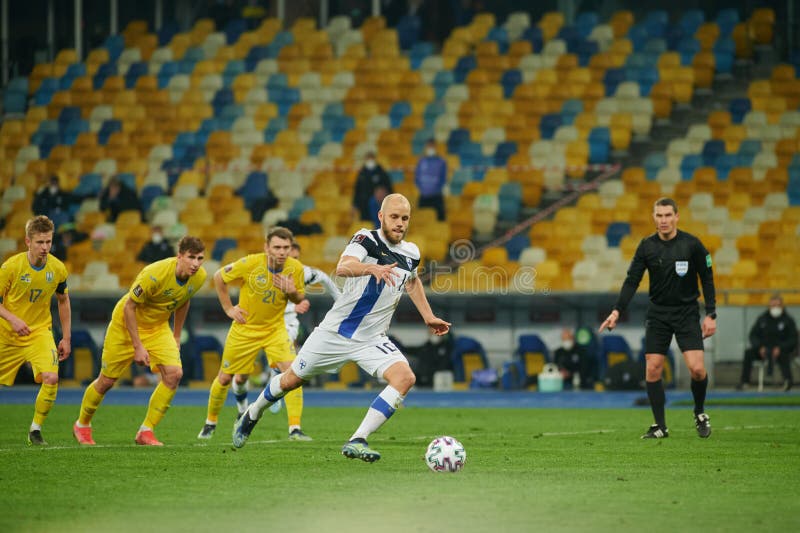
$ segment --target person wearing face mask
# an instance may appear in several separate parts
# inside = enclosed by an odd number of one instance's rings
[[[445,220],[445,213],[443,193],[443,188],[447,180],[447,164],[444,158],[438,155],[434,139],[430,139],[425,145],[425,155],[419,160],[415,172],[415,183],[419,191],[419,207],[431,207],[436,209],[438,221]]]
[[[354,190],[353,207],[356,215],[359,216],[359,220],[372,220],[372,214],[370,210],[370,201],[373,197],[377,188],[383,187],[388,195],[393,192],[391,179],[387,173],[377,161],[375,152],[370,151],[366,155],[364,164],[358,174]]]
[[[554,351],[554,360],[560,371],[564,380],[565,388],[571,384],[573,388],[579,388],[581,385],[581,380],[589,377],[590,374],[585,354],[575,342],[573,331],[565,327],[561,334],[561,345]]]
[[[791,369],[791,359],[796,353],[798,341],[798,333],[795,321],[784,309],[782,297],[778,294],[774,294],[770,300],[768,309],[760,315],[752,327],[749,334],[750,346],[745,352],[741,378],[737,389],[742,391],[749,383],[753,362],[757,360],[766,361],[768,365],[768,371],[771,375],[776,360],[780,367],[784,379],[783,390],[788,391],[793,385],[793,381]]]
[[[159,226],[154,226],[151,231],[151,238],[142,248],[137,256],[137,260],[147,264],[174,256],[174,249],[164,237],[162,228]]]
[[[52,218],[55,214],[68,211],[70,206],[73,202],[72,196],[69,192],[61,190],[58,177],[54,175],[50,177],[48,185],[43,187],[35,194],[32,205],[32,210],[35,215],[44,215]]]

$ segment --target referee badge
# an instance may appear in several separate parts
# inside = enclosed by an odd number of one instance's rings
[[[689,261],[675,261],[675,270],[678,276],[682,277],[686,275],[688,271],[689,267]]]

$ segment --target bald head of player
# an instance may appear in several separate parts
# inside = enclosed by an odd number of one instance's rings
[[[393,244],[397,244],[401,242],[405,236],[408,229],[411,208],[410,203],[404,195],[395,193],[386,196],[383,200],[378,216],[381,223],[381,230],[388,241]]]

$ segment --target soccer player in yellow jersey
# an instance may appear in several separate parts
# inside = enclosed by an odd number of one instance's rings
[[[266,235],[265,252],[251,255],[225,266],[214,274],[214,283],[220,303],[227,315],[233,320],[225,344],[219,373],[213,382],[210,390],[207,419],[197,438],[210,440],[216,428],[219,415],[235,374],[240,381],[234,382],[234,392],[245,391],[247,376],[254,371],[256,358],[261,348],[266,352],[269,364],[283,371],[289,368],[296,355],[293,342],[289,337],[284,321],[284,313],[287,302],[300,303],[304,298],[304,272],[302,264],[289,256],[293,239],[292,231],[281,227],[274,227]],[[311,440],[302,431],[300,423],[302,411],[302,392],[284,397],[288,415],[290,440]],[[236,280],[242,281],[238,304],[233,306],[227,285]]]
[[[65,360],[71,353],[71,310],[67,287],[67,270],[60,260],[49,254],[52,244],[54,226],[51,220],[45,216],[37,216],[26,222],[25,242],[29,251],[12,256],[0,266],[0,319],[0,368],[0,385],[12,386],[19,369],[25,361],[31,363],[35,379],[41,386],[36,398],[34,418],[29,430],[28,441],[29,445],[46,445],[40,430],[57,396],[59,362]],[[59,318],[62,329],[62,338],[56,347],[52,331],[51,300],[56,295]]]
[[[73,434],[81,445],[93,445],[91,421],[104,396],[133,363],[147,365],[162,378],[152,394],[144,421],[136,435],[135,442],[140,445],[161,446],[153,431],[168,409],[183,373],[180,357],[180,334],[189,309],[189,301],[204,285],[207,276],[203,266],[205,246],[197,237],[185,236],[179,241],[177,257],[157,261],[143,268],[134,281],[129,292],[120,299],[114,308],[103,346],[101,371],[97,379],[87,387],[81,404],[79,417],[73,428]],[[174,328],[170,330],[169,319],[174,313]]]

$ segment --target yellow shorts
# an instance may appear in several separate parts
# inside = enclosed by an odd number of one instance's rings
[[[51,332],[47,331],[30,339],[29,344],[22,345],[16,344],[6,344],[0,339],[0,385],[12,386],[20,367],[26,362],[30,362],[32,367],[36,383],[42,383],[41,373],[46,372],[58,373],[59,365],[57,349]]]
[[[117,379],[127,374],[129,368],[134,358],[134,349],[127,331],[123,333],[111,326],[108,331],[104,342],[101,363],[101,373],[110,378]],[[139,334],[145,348],[149,354],[151,371],[158,372],[158,366],[174,366],[181,367],[180,351],[170,328],[166,326],[155,330],[140,330]]]
[[[270,332],[235,329],[232,327],[229,331],[225,344],[221,364],[221,371],[227,374],[249,374],[254,372],[256,357],[262,348],[265,352],[270,366],[275,366],[280,362],[292,362],[296,355],[294,345],[284,327],[280,327]]]

